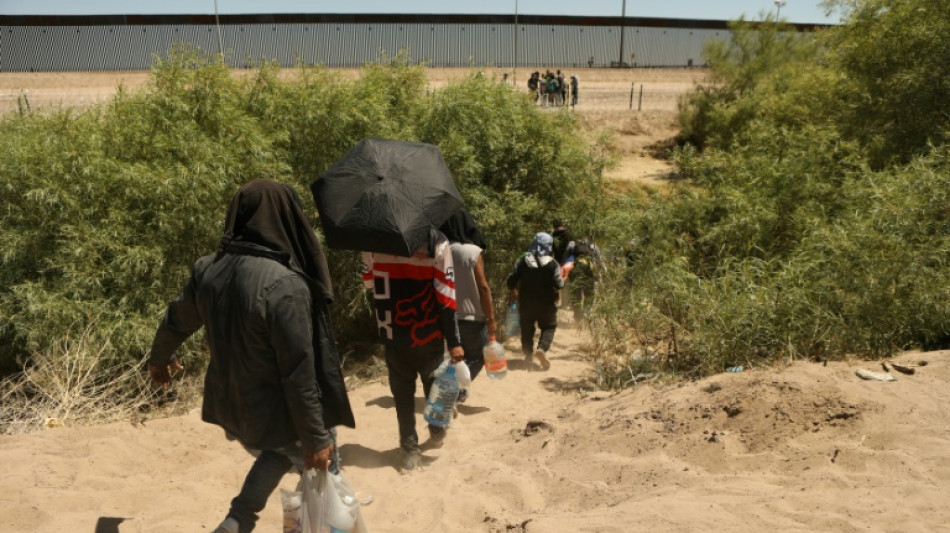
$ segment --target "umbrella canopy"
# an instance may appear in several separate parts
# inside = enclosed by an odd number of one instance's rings
[[[458,209],[463,206],[463,202],[438,147],[428,144],[380,139],[363,139],[312,183],[311,187],[328,247],[383,253],[408,257],[430,240],[430,235]]]

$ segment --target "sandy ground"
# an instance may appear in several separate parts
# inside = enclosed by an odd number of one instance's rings
[[[797,362],[781,370],[756,370],[674,385],[646,384],[614,394],[591,387],[592,367],[583,350],[584,333],[563,322],[552,350],[550,371],[528,371],[521,359],[510,359],[508,377],[495,382],[480,375],[441,449],[423,444],[423,468],[405,475],[397,472],[397,431],[393,404],[385,382],[371,382],[350,391],[358,428],[339,432],[345,477],[365,503],[361,510],[371,532],[571,532],[624,533],[632,531],[950,531],[950,409],[950,352],[906,353],[897,358],[905,363],[929,362],[894,382],[863,381],[853,373],[857,368],[881,369],[867,362],[817,364]],[[252,459],[194,412],[186,416],[129,424],[58,428],[35,434],[0,438],[4,474],[0,483],[0,532],[208,532],[221,520]],[[263,514],[257,531],[280,531],[281,505],[275,492]],[[297,476],[287,475],[283,486],[292,489]]]
[[[407,475],[399,474],[395,413],[386,382],[369,382],[350,391],[359,427],[339,432],[345,477],[365,502],[363,513],[371,532],[557,532],[625,533],[631,531],[950,531],[950,352],[906,353],[896,359],[904,363],[929,362],[894,382],[862,381],[854,373],[858,368],[880,371],[880,363],[854,361],[820,364],[796,362],[782,369],[759,369],[673,385],[648,383],[616,394],[595,390],[593,364],[585,354],[586,334],[565,321],[558,331],[549,372],[528,372],[522,361],[512,358],[507,378],[495,382],[480,376],[442,448],[424,447],[424,468]],[[252,461],[245,452],[193,413],[180,417],[86,427],[60,427],[29,435],[0,437],[0,532],[209,532],[221,519]],[[576,110],[587,129],[613,128],[622,157],[611,179],[663,183],[672,171],[668,163],[654,158],[652,148],[677,132],[673,109],[630,110],[595,98],[597,83],[630,91],[629,71],[606,71],[599,82],[592,71],[581,75],[591,84],[591,94]],[[41,78],[0,75],[0,90],[65,91],[71,94],[98,94],[116,75],[57,75]],[[693,84],[698,71],[638,72],[648,82]],[[264,511],[258,531],[280,531],[281,507],[275,492]],[[121,77],[131,88],[143,82],[145,74],[125,73]],[[444,83],[455,71],[433,76],[432,84]],[[283,486],[292,488],[296,477],[288,475]]]

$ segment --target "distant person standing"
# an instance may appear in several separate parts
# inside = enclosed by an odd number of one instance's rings
[[[561,106],[567,105],[567,96],[568,86],[565,78],[562,72],[559,70],[557,71],[558,91],[558,105]]]
[[[402,453],[400,468],[405,472],[420,466],[421,456],[415,418],[415,398],[417,379],[421,379],[425,396],[428,397],[434,379],[431,374],[444,360],[443,355],[447,345],[453,362],[462,362],[464,354],[455,315],[456,310],[454,266],[448,240],[433,228],[430,242],[422,246],[410,258],[381,253],[362,252],[363,269],[362,278],[366,287],[371,293],[376,313],[378,332],[385,346],[385,356],[390,388],[394,400],[399,432],[399,442]],[[446,428],[428,425],[430,440],[434,445],[441,445],[446,435]]]
[[[550,106],[554,106],[558,105],[558,99],[560,95],[560,86],[557,78],[553,73],[549,73],[547,80],[547,89],[548,101]]]
[[[579,78],[575,75],[572,74],[570,77],[571,102],[572,107],[576,106],[578,102],[579,88]]]
[[[527,82],[527,85],[533,101],[537,104],[539,99],[540,94],[540,90],[539,86],[540,82],[540,74],[537,70],[531,74],[531,75]]]
[[[527,252],[517,260],[507,279],[507,286],[510,292],[510,300],[518,302],[521,333],[521,344],[526,363],[532,365],[535,358],[545,371],[549,368],[550,364],[547,354],[552,344],[557,326],[557,306],[559,299],[559,291],[564,285],[557,261],[551,256],[553,240],[549,234],[541,232],[536,234]],[[540,337],[536,347],[533,343],[536,327],[540,330]]]
[[[466,364],[469,368],[472,380],[479,374],[484,365],[484,348],[488,342],[488,338],[497,335],[497,326],[494,316],[494,310],[491,291],[484,268],[483,255],[486,246],[471,216],[463,210],[459,210],[440,227],[440,231],[448,238],[454,264],[456,295],[456,315]],[[458,401],[463,403],[469,394],[464,388]]]

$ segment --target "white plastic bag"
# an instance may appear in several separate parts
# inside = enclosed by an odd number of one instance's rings
[[[283,526],[283,533],[302,533],[302,493],[299,491],[289,491],[284,489],[280,489],[280,493],[284,517]]]
[[[341,474],[331,474],[327,471],[317,471],[312,469],[303,473],[296,492],[282,491],[281,495],[284,506],[284,533],[366,533],[366,528],[361,515],[360,504],[353,491]]]

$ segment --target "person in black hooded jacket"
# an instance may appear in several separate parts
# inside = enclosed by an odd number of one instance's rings
[[[292,187],[261,178],[242,186],[230,202],[220,252],[198,259],[181,294],[169,306],[152,343],[148,365],[151,378],[164,386],[170,383],[172,370],[181,368],[173,354],[178,347],[203,326],[211,357],[206,374],[201,415],[204,421],[221,426],[229,438],[236,439],[257,458],[239,494],[232,501],[228,516],[215,531],[221,533],[250,533],[268,498],[291,467],[339,470],[333,426],[355,426],[333,337],[328,306],[332,298],[332,285],[323,251]]]
[[[560,298],[560,291],[564,286],[559,263],[551,256],[553,239],[549,234],[541,232],[536,234],[527,252],[517,260],[506,281],[510,296],[510,302],[517,298],[521,333],[522,352],[529,369],[533,368],[535,358],[545,371],[550,365],[547,353],[552,345],[557,325],[557,305]],[[535,326],[541,331],[536,348],[534,344]]]

